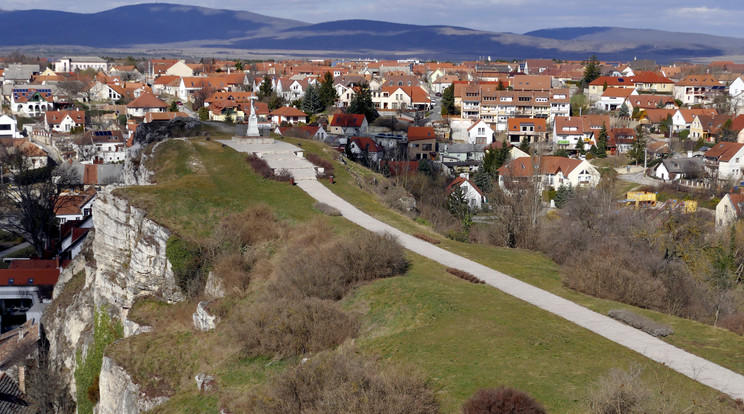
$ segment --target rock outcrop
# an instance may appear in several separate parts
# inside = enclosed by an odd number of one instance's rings
[[[49,358],[52,368],[59,372],[71,395],[74,399],[76,387],[73,375],[76,367],[76,355],[84,356],[93,340],[95,310],[104,309],[123,325],[125,337],[149,331],[149,327],[140,325],[127,319],[129,309],[138,298],[148,295],[170,303],[183,300],[184,296],[177,285],[165,252],[170,232],[146,217],[144,210],[133,207],[124,199],[117,196],[107,188],[99,192],[93,207],[94,232],[89,245],[62,273],[53,295],[54,300],[43,315],[42,325],[49,342]],[[138,387],[123,370],[104,357],[104,368],[101,374],[101,400],[98,413],[131,413],[143,411],[163,402],[166,398],[148,399],[142,396]]]
[[[137,384],[134,384],[130,376],[123,368],[119,366],[110,358],[104,356],[99,379],[100,398],[97,413],[100,414],[136,414],[153,409],[167,401],[167,398],[163,397],[150,398],[143,392]]]
[[[193,315],[193,322],[196,329],[202,331],[208,331],[216,329],[216,325],[219,321],[219,317],[215,315],[211,315],[206,308],[209,302],[203,301],[200,301],[197,306],[196,311]]]

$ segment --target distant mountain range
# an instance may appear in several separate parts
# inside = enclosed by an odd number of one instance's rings
[[[627,60],[648,58],[663,62],[681,59],[744,55],[744,39],[697,34],[608,27],[563,28],[539,30],[523,34],[501,33],[451,26],[425,26],[366,20],[343,20],[312,24],[246,12],[157,3],[126,6],[98,13],[85,14],[45,10],[0,11],[0,45],[6,47],[64,50],[85,47],[97,50],[124,49],[136,51],[177,49],[183,51],[191,49],[243,50],[303,57],[372,57],[395,58],[409,57],[460,60],[489,56],[494,59],[541,58],[584,59],[593,54],[604,60]]]

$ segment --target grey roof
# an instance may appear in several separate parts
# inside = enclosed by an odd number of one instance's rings
[[[4,76],[6,80],[10,80],[29,81],[33,74],[41,72],[39,65],[27,64],[29,65],[17,64],[12,64],[5,69]]]
[[[95,56],[69,56],[61,58],[64,59],[70,59],[71,62],[87,62],[106,63],[106,60],[102,58]]]
[[[97,185],[105,185],[117,183],[121,183],[122,179],[123,163],[119,163],[115,164],[97,164]],[[72,168],[77,172],[82,184],[82,178],[84,177],[85,169],[84,165],[76,162],[72,164]]]
[[[27,397],[19,388],[17,383],[8,375],[4,373],[0,373],[0,414],[23,414],[27,413],[31,414],[37,412],[36,407],[32,406]]]
[[[669,173],[686,174],[704,171],[704,159],[697,157],[691,158],[680,158],[664,159],[662,162]]]
[[[478,152],[482,152],[487,145],[488,144],[469,144],[460,143],[456,144],[451,144],[447,145],[447,153],[459,153]]]

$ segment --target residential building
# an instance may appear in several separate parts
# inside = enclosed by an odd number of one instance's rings
[[[363,135],[367,133],[368,123],[364,114],[350,114],[340,113],[334,115],[329,125],[329,133],[337,135],[354,136]]]
[[[507,133],[509,144],[516,145],[524,141],[531,143],[543,142],[547,141],[547,131],[546,120],[541,118],[509,118]]]
[[[698,157],[691,157],[687,158],[671,158],[663,159],[661,163],[657,165],[654,171],[656,177],[665,181],[669,180],[673,181],[678,180],[683,178],[687,179],[702,178],[705,172],[705,163],[703,159]]]
[[[620,88],[612,87],[606,89],[602,94],[598,101],[595,104],[595,108],[606,111],[615,111],[620,109],[625,104],[630,112],[630,106],[625,103],[632,95],[639,95],[635,88]]]
[[[468,138],[468,144],[486,145],[493,142],[495,133],[488,123],[481,119],[477,119],[467,130]]]
[[[47,131],[51,131],[67,133],[76,128],[80,128],[86,126],[86,117],[84,111],[46,111],[44,119],[44,126]]]
[[[10,105],[12,113],[22,115],[28,117],[37,117],[49,110],[53,110],[54,106],[54,99],[51,88],[47,87],[35,87],[27,86],[12,88]]]
[[[594,187],[599,183],[600,174],[588,161],[564,157],[552,156],[542,156],[538,158],[532,157],[522,157],[514,159],[498,169],[499,175],[499,185],[505,186],[509,183],[537,181],[541,189],[552,187],[567,186],[578,187],[583,186]]]
[[[742,166],[744,163],[744,144],[732,142],[719,142],[704,153],[704,157],[706,166],[706,170],[711,177],[724,181],[729,180],[739,180],[742,176]]]
[[[368,161],[376,163],[382,159],[384,155],[384,148],[369,137],[351,137],[349,140],[349,150],[358,158],[363,158],[367,157]]]
[[[4,114],[0,116],[0,138],[21,138],[21,135],[17,129],[17,120],[13,117]]]
[[[487,200],[481,189],[471,181],[469,179],[469,174],[465,173],[456,178],[446,187],[446,192],[451,195],[458,187],[462,192],[462,194],[470,209],[480,209]]]
[[[569,149],[575,148],[579,139],[582,139],[587,147],[596,144],[596,138],[604,126],[609,131],[611,125],[609,115],[584,115],[579,117],[574,116],[564,117],[556,117],[553,126],[552,139],[560,148]]]
[[[296,108],[288,106],[283,106],[272,111],[269,115],[273,124],[278,125],[285,122],[292,124],[303,123],[307,123],[307,114],[304,112]]]
[[[716,78],[710,75],[688,75],[680,81],[675,84],[674,89],[674,97],[686,105],[708,105],[712,103],[716,94],[725,93],[725,86],[721,85]]]
[[[409,127],[408,132],[408,160],[421,160],[423,159],[436,160],[437,156],[437,147],[436,138],[433,127]]]
[[[127,109],[127,115],[135,117],[144,117],[147,113],[154,112],[166,112],[168,107],[166,103],[151,94],[147,93],[148,94],[143,94],[131,102],[126,105]]]
[[[716,206],[715,225],[717,231],[727,229],[735,221],[743,217],[744,215],[744,194],[736,193],[727,193]]]
[[[73,57],[64,57],[58,60],[53,63],[55,72],[70,72],[81,71],[89,69],[106,72],[108,71],[108,64],[106,60],[99,57],[91,56],[77,56]]]

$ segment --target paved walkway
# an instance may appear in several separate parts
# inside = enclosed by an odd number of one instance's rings
[[[414,252],[446,266],[456,268],[471,273],[488,284],[506,293],[568,320],[610,340],[635,351],[647,357],[697,381],[737,399],[744,399],[744,376],[707,360],[680,349],[636,329],[553,294],[528,284],[502,273],[435,246],[401,231],[364,213],[332,192],[317,180],[306,178],[297,181],[297,185],[315,199],[338,209],[345,218],[362,227],[375,232],[387,232],[395,235],[404,247]],[[242,140],[220,141],[241,152],[272,153],[272,149],[261,145],[253,146]],[[304,159],[300,158],[297,161],[301,170]],[[280,146],[292,145],[282,142]],[[282,148],[281,153],[289,149]]]
[[[446,266],[464,270],[483,280],[488,284],[511,295],[566,319],[619,344],[624,346],[714,389],[727,394],[734,398],[744,398],[744,376],[680,349],[629,326],[514,278],[445,250],[407,234],[364,213],[333,193],[319,181],[299,181],[297,185],[315,199],[336,208],[349,220],[369,230],[377,232],[387,232],[397,236],[403,247]]]
[[[29,242],[24,242],[20,244],[7,249],[3,251],[0,251],[0,258],[3,258],[14,253],[23,249],[30,246]]]

